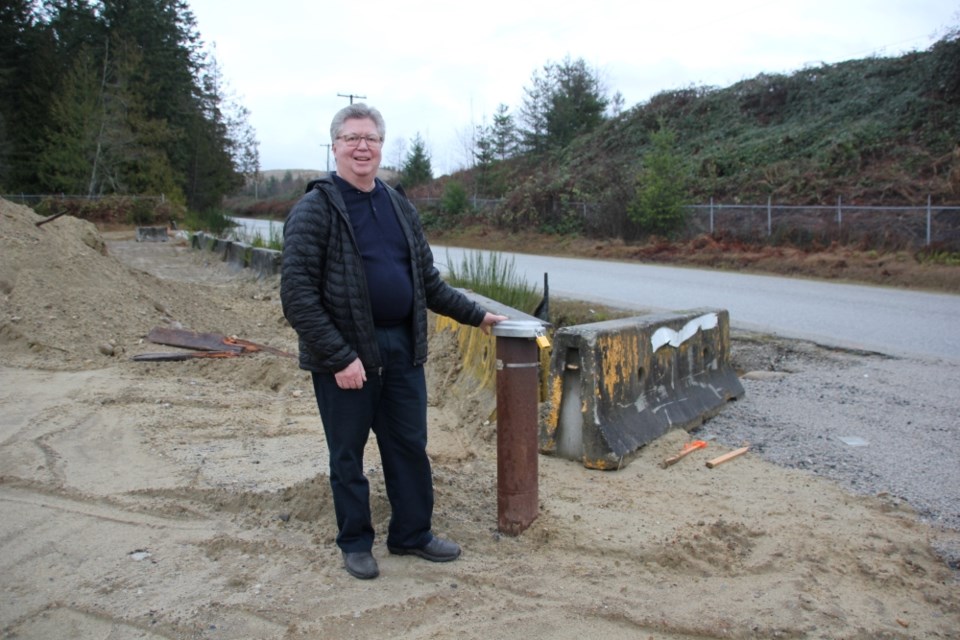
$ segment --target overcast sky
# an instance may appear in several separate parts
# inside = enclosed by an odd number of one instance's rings
[[[467,140],[475,126],[489,122],[501,102],[516,114],[533,74],[549,62],[581,58],[599,74],[610,96],[621,91],[628,109],[662,91],[693,86],[725,87],[760,73],[789,73],[806,67],[874,56],[895,56],[911,50],[924,50],[960,24],[960,4],[953,0],[739,0],[635,1],[494,0],[472,3],[432,0],[337,2],[309,0],[189,0],[202,39],[214,52],[229,88],[247,109],[260,142],[261,169],[327,169],[330,122],[335,111],[349,103],[351,93],[381,110],[388,125],[383,164],[399,166],[414,136],[420,133],[431,156],[435,176],[469,165]]]

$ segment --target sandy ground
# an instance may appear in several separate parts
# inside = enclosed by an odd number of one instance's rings
[[[621,472],[590,471],[571,461],[540,457],[540,516],[521,537],[504,537],[496,531],[495,425],[449,391],[458,373],[451,340],[436,336],[431,363],[430,445],[437,495],[434,530],[463,544],[463,558],[447,565],[389,555],[379,537],[380,579],[360,582],[343,571],[337,549],[322,433],[307,375],[291,359],[264,353],[223,360],[143,363],[130,360],[133,354],[170,350],[142,339],[156,325],[216,332],[295,351],[295,336],[281,316],[277,281],[256,281],[178,243],[136,244],[130,234],[104,237],[90,224],[64,217],[38,228],[33,211],[0,200],[0,633],[3,638],[259,638],[560,638],[960,638],[960,581],[936,547],[957,546],[960,530],[936,524],[888,494],[862,495],[823,475],[772,463],[754,451],[711,470],[703,462],[730,449],[718,440],[665,470],[658,464],[691,437],[674,431],[649,446]],[[368,465],[377,531],[385,531],[389,510],[374,447]],[[735,405],[744,412],[773,389],[770,377],[744,378],[747,395]],[[861,355],[835,355],[823,362],[842,368]]]

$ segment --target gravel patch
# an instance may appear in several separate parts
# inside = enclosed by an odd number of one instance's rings
[[[746,393],[740,400],[732,403],[697,431],[697,437],[713,439],[732,448],[748,443],[754,453],[778,465],[803,470],[830,478],[856,494],[878,496],[912,507],[920,519],[939,527],[960,531],[960,363],[896,358],[876,353],[847,351],[812,343],[756,334],[733,332],[731,361],[740,374]],[[937,548],[955,570],[960,564],[960,548]]]

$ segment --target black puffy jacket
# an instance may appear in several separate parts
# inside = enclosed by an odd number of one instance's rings
[[[382,368],[363,265],[343,199],[331,177],[311,182],[306,193],[291,210],[284,225],[281,279],[281,298],[283,313],[299,336],[300,368],[312,371],[335,373],[343,369],[358,357],[369,372]],[[414,290],[413,325],[415,365],[425,363],[427,356],[427,309],[473,326],[480,326],[486,311],[442,280],[423,232],[417,212],[408,199],[395,189],[386,185],[409,247]]]

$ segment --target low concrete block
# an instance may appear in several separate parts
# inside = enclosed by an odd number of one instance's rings
[[[233,241],[220,238],[214,238],[211,246],[211,250],[219,255],[222,259],[227,260],[227,251],[232,242]]]
[[[230,265],[237,268],[246,268],[250,266],[251,260],[252,247],[248,244],[235,241],[227,241],[225,248],[224,260]]]
[[[137,227],[135,238],[137,242],[168,242],[167,227]]]
[[[255,248],[251,250],[249,267],[256,273],[258,277],[265,277],[279,274],[281,269],[282,251],[262,248]]]
[[[562,328],[554,334],[549,386],[540,427],[540,452],[581,461],[587,468],[612,469],[623,467],[641,447],[674,428],[692,429],[721,410],[728,401],[741,397],[745,392],[729,362],[729,316],[727,310],[699,309],[677,314],[652,315]]]
[[[216,237],[201,231],[194,233],[191,237],[191,245],[193,249],[207,251],[212,251],[216,240]]]

